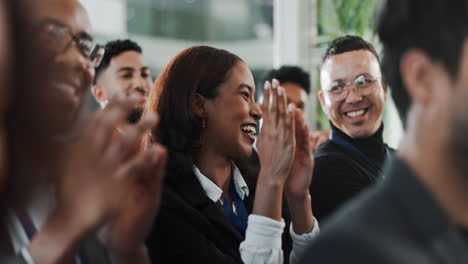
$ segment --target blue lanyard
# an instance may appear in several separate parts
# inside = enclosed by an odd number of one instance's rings
[[[359,155],[372,164],[373,164],[365,154],[353,145],[347,141],[342,138],[332,131],[330,135],[330,140],[336,144],[345,148]],[[391,153],[389,149],[385,146],[384,148],[385,150],[385,159],[387,160],[391,157]],[[383,174],[381,178],[384,178]]]
[[[226,215],[234,226],[241,234],[245,235],[246,230],[247,226],[247,219],[248,215],[244,202],[239,196],[236,190],[234,184],[233,179],[230,186],[230,193],[233,200],[234,205],[236,209],[236,214],[227,198],[223,193],[224,200],[223,207]]]

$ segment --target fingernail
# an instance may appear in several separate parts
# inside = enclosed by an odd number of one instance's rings
[[[270,89],[271,87],[271,83],[269,81],[265,81],[264,88],[264,90]]]
[[[278,93],[280,96],[283,95],[284,91],[284,88],[280,86],[278,90]]]
[[[288,105],[288,111],[291,112],[294,110],[294,103],[293,105],[292,103]]]
[[[279,85],[279,81],[277,79],[273,79],[272,82],[272,86],[273,88],[277,88]]]

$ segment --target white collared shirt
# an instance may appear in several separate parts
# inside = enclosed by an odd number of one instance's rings
[[[285,225],[284,220],[279,221],[263,216],[250,214],[248,218],[248,224],[245,239],[240,245],[239,249],[242,260],[246,264],[255,263],[278,264],[283,264],[282,242],[281,238]],[[293,248],[290,257],[290,264],[298,263],[297,257],[305,251],[309,242],[315,238],[319,233],[319,225],[315,218],[314,226],[311,232],[301,235],[295,234],[291,224],[289,230],[293,243]],[[193,166],[193,171],[205,192],[208,197],[214,202],[222,201],[222,190],[213,182],[209,178],[202,174],[196,166]],[[233,180],[236,191],[240,198],[244,200],[244,198],[249,196],[249,189],[242,175],[237,167],[233,163]]]
[[[205,192],[210,199],[214,202],[220,201],[222,204],[222,199],[221,199],[223,192],[218,186],[202,173],[201,173],[199,169],[194,165],[193,167],[193,171]],[[236,165],[232,163],[232,170],[234,186],[237,193],[242,200],[249,196],[249,189],[242,175]]]
[[[7,212],[8,216],[8,231],[11,242],[16,255],[21,255],[26,263],[30,264],[34,264],[35,262],[29,253],[27,249],[30,243],[29,239],[19,218],[13,210],[9,209]],[[55,201],[52,192],[44,192],[38,191],[33,196],[26,208],[26,213],[30,219],[35,229],[38,230],[42,227],[47,216],[55,204]]]
[[[53,195],[43,193],[39,193],[41,194],[33,195],[32,198],[27,206],[26,212],[30,218],[36,230],[39,230],[42,226],[48,214],[51,210],[55,203]],[[30,242],[22,225],[19,219],[16,214],[13,210],[8,210],[8,229],[10,237],[12,242],[13,248],[17,254],[24,248],[28,246]]]
[[[52,186],[37,191],[32,197],[27,205],[26,212],[30,218],[36,230],[39,231],[43,225],[49,213],[52,211],[56,204],[55,197]],[[7,211],[8,215],[8,230],[12,245],[16,255],[21,255],[27,264],[34,264],[36,263],[28,251],[30,241],[20,220],[13,210],[10,209]],[[80,264],[81,262],[80,258],[77,255],[74,259],[75,263]]]

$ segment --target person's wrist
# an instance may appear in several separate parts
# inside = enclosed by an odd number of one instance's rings
[[[292,202],[293,203],[304,203],[310,201],[310,194],[308,188],[307,190],[295,191],[293,191],[285,190],[285,195],[288,201]]]
[[[273,171],[268,170],[264,170],[260,169],[259,176],[257,181],[263,184],[263,186],[270,187],[268,188],[273,188],[284,187],[285,182],[287,177],[287,173],[271,172]]]
[[[93,233],[98,229],[99,229],[104,220],[103,217],[98,216],[98,214],[93,214],[93,213],[80,210],[75,206],[58,206],[52,213],[48,218],[50,223],[54,224],[59,227],[63,227],[63,230],[67,230],[68,235],[77,236],[86,236],[89,234]]]
[[[310,232],[313,230],[315,219],[313,215],[311,204],[311,198],[308,192],[305,198],[296,198],[298,197],[293,198],[286,196],[288,202],[288,206],[290,211],[293,227],[294,232],[299,235]]]
[[[79,214],[75,214],[67,210],[56,209],[48,218],[49,222],[49,225],[54,227],[57,232],[67,231],[65,232],[70,237],[74,237],[78,238],[85,237],[94,230],[98,228],[93,224],[89,222],[83,221],[83,218],[79,217]]]
[[[28,248],[30,255],[36,263],[62,263],[68,261],[76,254],[81,243],[90,234],[90,229],[83,227],[80,223],[80,221],[75,219],[66,212],[57,210],[55,210],[46,220],[46,221],[29,245]]]

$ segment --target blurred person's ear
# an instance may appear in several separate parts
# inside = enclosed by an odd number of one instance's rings
[[[425,53],[419,50],[414,49],[409,51],[402,57],[400,65],[402,79],[404,86],[407,90],[413,102],[418,103],[425,105],[430,101],[431,94],[431,89],[433,80],[434,66],[433,62],[430,59]]]
[[[195,94],[192,105],[192,110],[196,115],[196,116],[200,118],[204,118],[206,114],[206,109],[205,104],[207,99],[205,97],[198,93],[195,93]]]
[[[324,96],[325,96],[324,92],[323,91],[319,91],[318,94],[318,99],[320,103],[322,110],[327,114],[328,114],[325,100]]]
[[[97,101],[100,103],[101,103],[106,100],[104,96],[103,89],[103,87],[98,83],[92,87],[92,93],[96,100]]]

